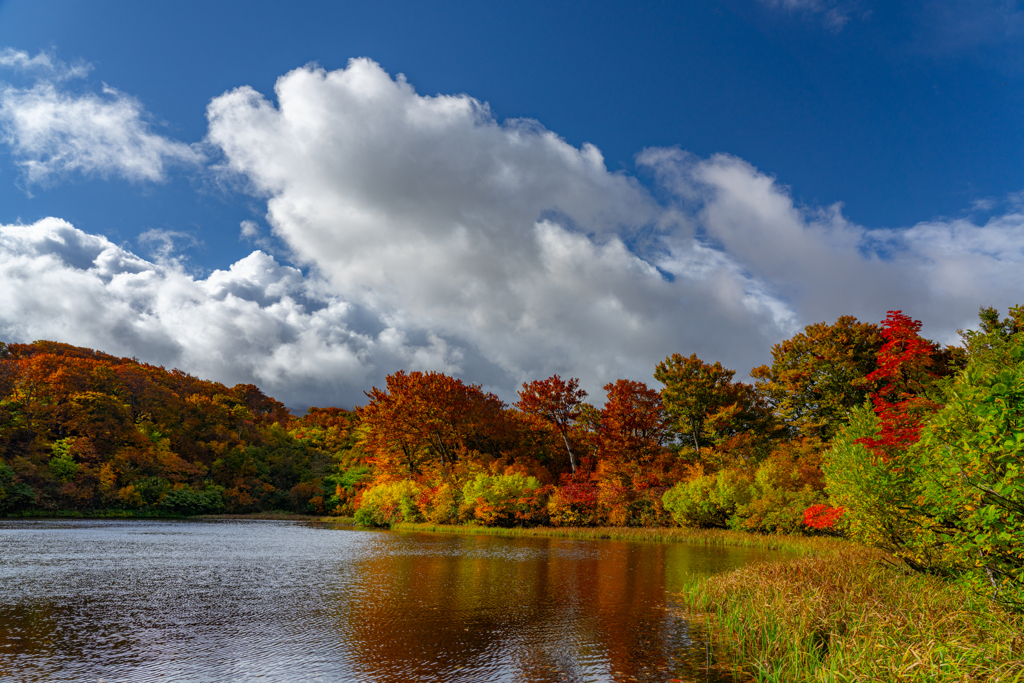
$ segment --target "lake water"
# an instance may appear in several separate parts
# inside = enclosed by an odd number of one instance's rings
[[[672,595],[689,576],[728,569],[766,556],[758,551],[668,544],[360,531],[292,522],[254,521],[0,521],[0,681],[220,681],[498,682],[503,681],[732,681],[708,669],[704,637],[672,610]]]

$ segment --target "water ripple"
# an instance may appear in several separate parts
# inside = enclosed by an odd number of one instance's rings
[[[434,681],[444,683],[577,681],[639,683],[671,680],[729,681],[707,670],[703,637],[669,610],[669,596],[691,575],[733,567],[754,558],[754,551],[636,543],[363,532],[284,522],[232,520],[212,521],[0,521],[0,681],[101,681],[108,683],[148,681],[357,681],[371,683]]]

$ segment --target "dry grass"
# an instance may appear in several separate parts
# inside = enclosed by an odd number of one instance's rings
[[[399,523],[393,527],[395,531],[494,535],[516,537],[552,537],[582,540],[616,540],[679,543],[698,545],[747,547],[770,550],[784,550],[802,554],[832,552],[847,545],[845,541],[824,537],[814,537],[758,534],[712,529],[605,527],[519,527],[507,528],[466,525],[439,525],[423,523]]]
[[[910,573],[887,562],[882,553],[850,545],[838,551],[752,566],[692,582],[681,596],[689,617],[705,623],[720,658],[737,663],[736,669],[752,674],[756,680],[793,683],[811,681],[843,683],[866,682],[1024,682],[1022,619],[1006,613],[985,599],[939,579]]]

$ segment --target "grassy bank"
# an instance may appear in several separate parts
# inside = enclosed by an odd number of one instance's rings
[[[847,546],[847,542],[833,538],[758,534],[712,529],[605,527],[547,527],[507,528],[466,525],[437,525],[425,523],[399,523],[392,528],[396,531],[406,531],[493,535],[515,537],[552,537],[582,540],[614,540],[681,543],[698,545],[747,547],[769,550],[784,550],[804,554],[814,554],[834,552]]]
[[[1024,622],[1019,615],[1010,615],[986,599],[937,578],[915,574],[886,562],[881,552],[849,546],[839,551],[750,566],[692,582],[681,595],[689,618],[703,622],[711,634],[719,658],[736,664],[737,669],[753,675],[757,681],[855,683],[871,681],[961,683],[980,681],[1009,683],[1024,681]]]

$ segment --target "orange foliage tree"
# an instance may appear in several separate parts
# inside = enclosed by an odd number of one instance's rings
[[[586,391],[579,388],[577,378],[563,380],[556,374],[547,379],[524,383],[519,392],[519,400],[515,405],[523,413],[548,425],[561,437],[569,458],[571,470],[574,475],[578,468],[578,459],[570,444],[570,432],[582,415],[583,402],[587,395]]]
[[[460,380],[437,372],[410,372],[400,371],[386,377],[386,391],[375,387],[366,393],[370,402],[357,410],[363,434],[361,442],[373,464],[384,478],[412,478],[422,474],[428,465],[439,464],[442,472],[470,452],[498,454],[505,426],[504,405],[496,395],[484,392],[479,385],[467,385]]]

